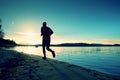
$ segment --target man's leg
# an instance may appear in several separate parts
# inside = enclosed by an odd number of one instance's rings
[[[43,55],[44,55],[43,59],[46,59],[46,55],[45,46],[45,41],[43,39],[42,45],[43,51]]]
[[[44,55],[43,59],[46,59],[46,55],[45,46],[43,46],[43,55]]]
[[[54,57],[55,57],[55,53],[51,48],[50,50],[49,46],[47,46],[47,50],[51,52],[53,56]]]
[[[53,56],[54,58],[55,56],[55,52],[51,49],[50,48],[50,39],[48,39],[46,45],[47,50],[51,52]]]

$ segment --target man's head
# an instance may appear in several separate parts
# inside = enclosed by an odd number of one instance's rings
[[[43,22],[43,26],[46,26],[48,24],[45,22]]]

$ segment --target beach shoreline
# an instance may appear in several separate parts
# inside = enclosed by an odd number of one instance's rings
[[[110,75],[93,70],[78,66],[64,62],[59,61],[47,58],[47,60],[42,59],[42,57],[41,56],[31,55],[30,55],[23,53],[12,50],[8,50],[2,49],[0,47],[0,80],[32,80],[120,80],[120,76],[116,76]]]

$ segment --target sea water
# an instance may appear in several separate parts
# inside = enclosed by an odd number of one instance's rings
[[[120,47],[51,47],[54,51],[55,49],[56,54],[56,58],[55,59],[57,60],[66,62],[80,66],[81,66],[91,69],[96,70],[101,72],[120,76]],[[33,47],[25,47],[27,46],[22,47],[18,46],[20,47],[15,47],[14,50],[18,50],[17,51],[26,53],[30,55],[34,55],[43,56],[42,49],[42,47],[37,47],[39,48]],[[52,54],[49,52],[47,52],[47,57],[52,58]]]

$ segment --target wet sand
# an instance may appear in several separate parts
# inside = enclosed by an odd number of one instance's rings
[[[93,70],[92,70],[82,67],[67,63],[51,59],[47,58],[46,60],[42,59],[42,57],[41,56],[29,55],[15,51],[10,50],[0,49],[0,80],[120,80],[120,77],[118,76],[116,76],[110,75]]]

